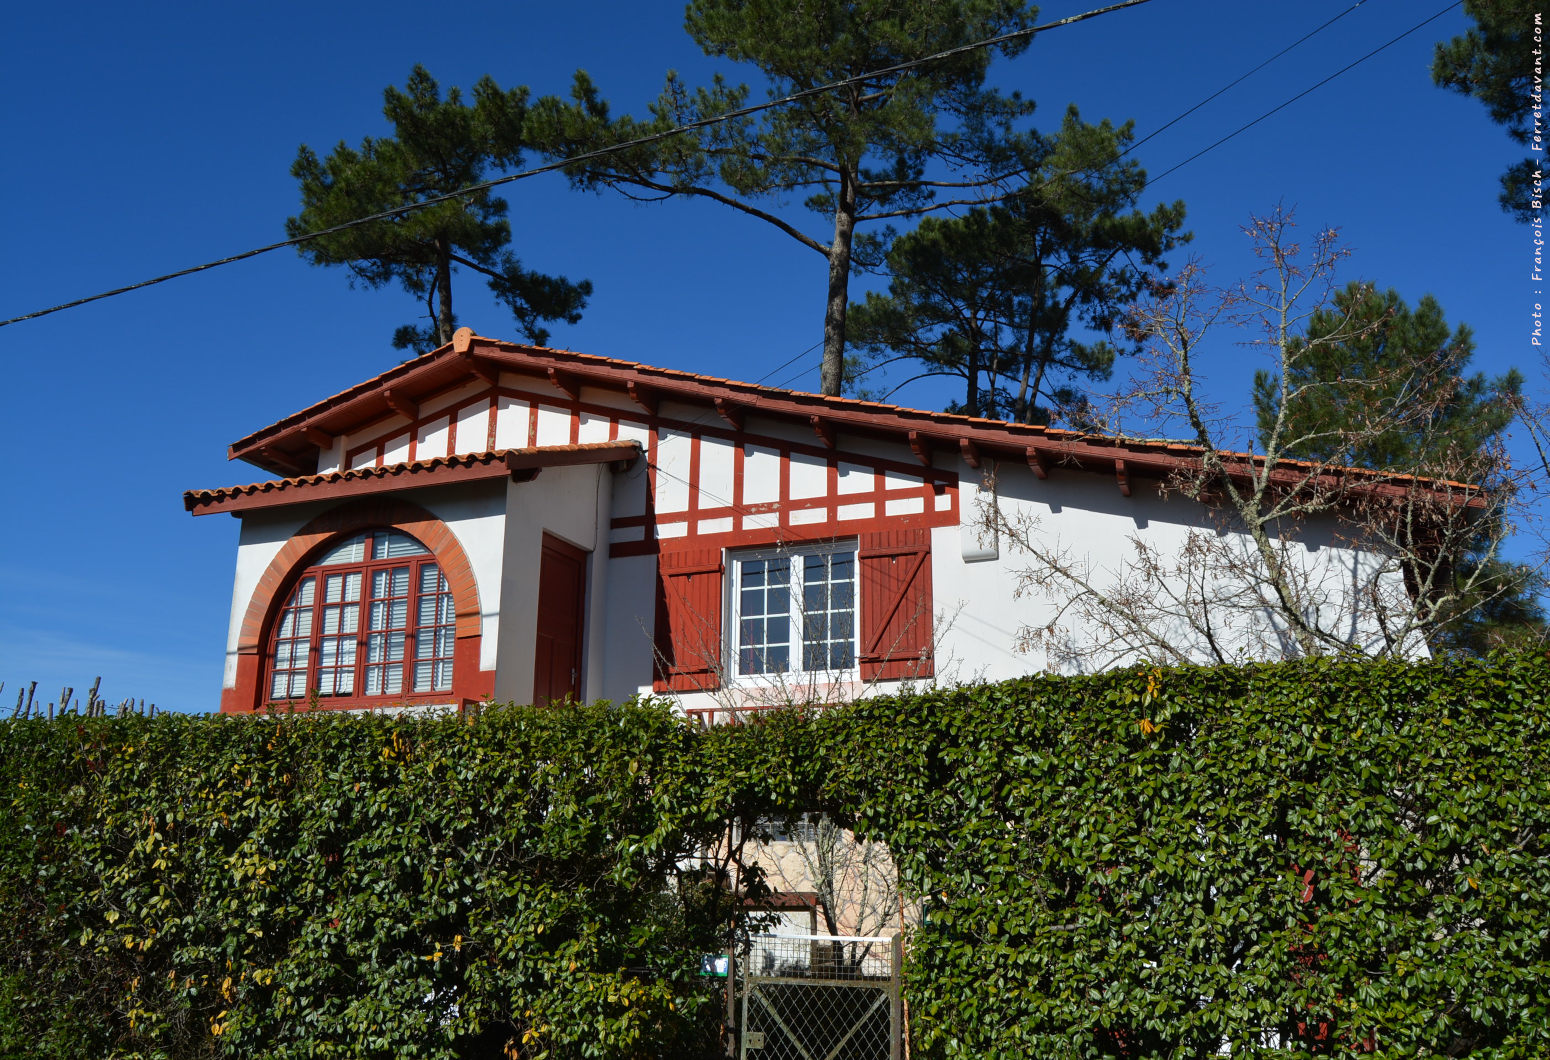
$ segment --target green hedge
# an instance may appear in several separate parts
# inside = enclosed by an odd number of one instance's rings
[[[721,830],[727,808],[702,784],[694,734],[662,707],[598,706],[568,710],[493,710],[474,720],[417,721],[323,715],[271,720],[163,717],[19,722],[0,728],[0,773],[13,802],[0,830],[5,855],[0,940],[8,956],[0,1023],[23,1056],[431,1057],[519,1055],[608,1056],[696,1055],[713,1044],[719,1000],[698,973],[700,953],[716,950],[727,911],[703,900],[706,890],[675,886],[678,863]]]
[[[882,698],[815,715],[776,711],[759,724],[701,732],[658,705],[488,709],[476,718],[61,719],[0,725],[0,779],[12,801],[0,824],[0,1052],[7,1056],[694,1057],[717,1049],[718,982],[699,977],[699,954],[717,949],[733,904],[703,876],[681,871],[735,819],[827,809],[888,844],[926,920],[910,937],[906,987],[915,1057],[1183,1057],[1269,1053],[1503,1057],[1550,1056],[1550,662],[1529,656],[1483,663],[1322,663],[1215,669],[1130,670],[1083,678],[1042,678]]]

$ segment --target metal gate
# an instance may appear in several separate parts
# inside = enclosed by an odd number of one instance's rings
[[[752,937],[742,961],[741,1040],[738,1054],[741,1060],[899,1060],[901,1036],[900,953],[898,937],[860,937],[817,935],[766,935]]]

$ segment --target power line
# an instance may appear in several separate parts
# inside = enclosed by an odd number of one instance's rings
[[[1313,85],[1154,177],[1149,177],[1144,186],[1137,190],[1137,195],[1148,189],[1159,180],[1225,143],[1257,124],[1407,37],[1460,5],[1461,0],[1456,0],[1431,16],[1378,47],[1355,60]],[[1116,158],[1123,158],[1145,143],[1221,96],[1229,90],[1359,8],[1367,0],[1357,0],[1352,5],[1328,20],[1142,138],[1130,144]],[[1030,186],[1030,190],[1037,190],[1076,174],[1088,171],[1089,167],[1053,174]],[[925,377],[917,376],[891,389],[889,396],[908,383]]]
[[[822,339],[790,358],[758,379],[753,382],[755,386],[763,383],[772,376],[816,350],[823,343]],[[773,384],[777,387],[781,387],[786,384]],[[802,370],[804,374],[808,370],[805,366]]]
[[[1360,57],[1311,86],[1249,122],[1147,181],[1147,188],[1175,171],[1227,142],[1367,60],[1378,54],[1459,6],[1463,0],[1456,0],[1434,14],[1380,46]]]
[[[1367,0],[1357,0],[1352,5],[1265,60],[1212,94],[1127,147],[1120,157],[1130,154],[1142,145],[1220,97],[1228,91],[1359,8]]]
[[[659,132],[518,172],[309,233],[1,321],[2,327],[45,316],[300,244],[352,228],[394,218],[435,205],[488,191],[492,188],[661,141],[686,133],[878,78],[909,71],[939,61],[1028,37],[1143,3],[1151,0],[1123,0],[1117,3],[1033,27],[970,43],[833,82],[681,125]]]

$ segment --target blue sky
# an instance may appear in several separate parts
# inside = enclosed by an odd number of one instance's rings
[[[320,150],[384,131],[380,91],[422,62],[443,84],[469,86],[482,74],[541,93],[564,91],[575,68],[587,68],[618,111],[642,111],[671,67],[697,82],[715,70],[682,31],[678,3],[411,3],[105,4],[22,5],[0,38],[0,140],[5,143],[0,218],[11,249],[0,296],[2,319],[278,240],[299,199],[288,168],[301,142]],[[137,696],[180,710],[217,706],[238,523],[224,515],[194,519],[181,510],[182,490],[252,481],[261,474],[225,459],[228,442],[398,362],[389,336],[420,309],[401,292],[351,290],[342,271],[310,268],[289,250],[0,330],[6,381],[0,427],[5,512],[0,533],[0,708],[32,679],[46,699],[101,674],[108,699]],[[1478,103],[1432,87],[1428,72],[1432,45],[1467,26],[1458,9],[1156,184],[1148,199],[1186,201],[1194,255],[1224,284],[1253,267],[1240,225],[1279,202],[1294,206],[1304,230],[1334,224],[1354,252],[1342,277],[1396,287],[1411,303],[1427,292],[1477,333],[1476,367],[1494,374],[1518,365],[1538,396],[1546,385],[1530,336],[1532,235],[1495,207],[1496,175],[1519,154]],[[821,339],[823,260],[772,229],[709,204],[640,205],[572,190],[550,175],[507,187],[516,250],[530,268],[591,279],[597,289],[581,324],[554,328],[553,345],[681,369],[757,380]],[[1019,58],[992,66],[994,81],[1039,101],[1038,125],[1052,126],[1071,102],[1089,119],[1134,120],[1144,136],[1351,4],[1350,0],[1286,4],[1155,1],[1042,36]],[[1368,0],[1338,23],[1141,148],[1137,158],[1156,175],[1440,10],[1442,1]],[[1257,357],[1224,334],[1213,343],[1204,369],[1212,395],[1228,406],[1244,405]],[[517,338],[511,321],[467,284],[458,293],[461,321],[492,337]],[[816,350],[767,382],[816,389]],[[918,383],[894,395],[898,403],[938,408],[948,395]],[[1042,6],[1043,22],[1097,5],[1056,0]]]

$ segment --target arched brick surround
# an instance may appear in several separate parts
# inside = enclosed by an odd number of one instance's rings
[[[389,527],[410,534],[431,550],[445,574],[453,596],[456,619],[453,696],[467,702],[493,692],[493,673],[480,672],[479,659],[482,635],[482,618],[477,584],[465,551],[447,525],[421,506],[395,497],[363,498],[339,505],[308,522],[283,545],[258,581],[239,630],[237,678],[235,688],[222,690],[222,712],[251,711],[262,705],[262,644],[264,635],[283,599],[292,577],[313,558],[338,539],[372,527]]]

